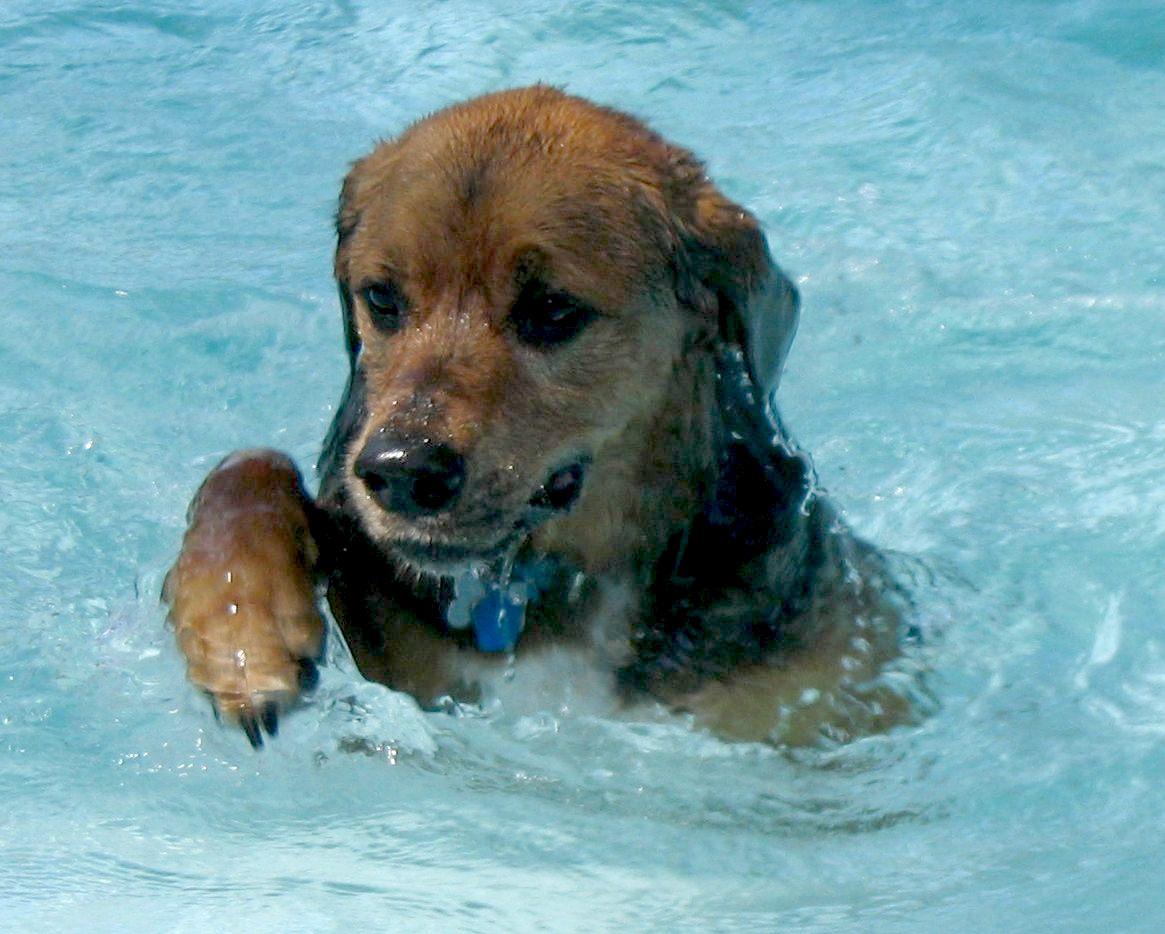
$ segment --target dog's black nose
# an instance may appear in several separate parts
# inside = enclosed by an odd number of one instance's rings
[[[419,441],[378,431],[366,444],[355,462],[354,471],[381,505],[389,511],[409,517],[437,514],[450,508],[458,496],[465,481],[465,462],[463,457],[448,445],[425,440]]]

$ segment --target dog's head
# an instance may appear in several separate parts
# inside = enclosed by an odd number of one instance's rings
[[[410,566],[436,574],[491,558],[576,505],[607,475],[622,470],[624,483],[635,483],[635,464],[611,451],[641,443],[644,426],[673,398],[674,375],[683,357],[728,341],[743,345],[754,374],[773,387],[796,323],[796,292],[771,262],[755,218],[717,192],[692,154],[668,144],[633,118],[541,86],[482,97],[431,115],[356,163],[344,183],[340,201],[335,269],[344,312],[352,374],[320,461],[326,484],[339,485],[369,535]]]

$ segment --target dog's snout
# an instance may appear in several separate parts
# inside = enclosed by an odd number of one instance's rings
[[[382,507],[390,511],[410,518],[437,514],[449,509],[457,499],[465,480],[465,462],[463,457],[449,445],[427,440],[414,440],[379,431],[365,445],[354,465],[355,473]]]

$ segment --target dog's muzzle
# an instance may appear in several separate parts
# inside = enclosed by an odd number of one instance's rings
[[[498,511],[493,526],[460,527],[455,508],[465,494],[467,466],[464,457],[447,445],[426,439],[416,442],[382,430],[371,436],[353,463],[353,473],[381,508],[414,524],[417,529],[385,542],[398,557],[417,570],[442,576],[459,573],[467,568],[486,567],[515,553],[523,541],[544,522],[571,509],[581,494],[590,458],[576,457],[551,471],[522,507],[515,512]]]

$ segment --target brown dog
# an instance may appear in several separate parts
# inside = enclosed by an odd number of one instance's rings
[[[239,452],[213,470],[194,501],[183,550],[163,589],[193,680],[259,744],[261,724],[274,733],[278,711],[295,699],[323,641],[313,584],[325,580],[329,604],[362,673],[429,704],[478,698],[509,662],[569,647],[628,699],[653,697],[727,737],[800,743],[882,729],[902,717],[906,701],[877,676],[898,647],[898,613],[878,555],[848,534],[812,486],[811,469],[767,408],[797,323],[797,292],[771,260],[755,218],[715,189],[698,161],[628,116],[542,86],[487,95],[429,116],[355,164],[341,189],[335,263],[352,369],[323,450],[319,498],[309,499],[290,460],[270,451]]]

